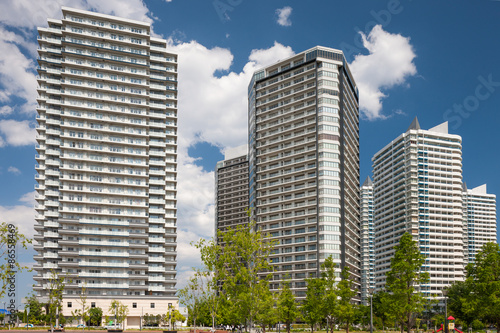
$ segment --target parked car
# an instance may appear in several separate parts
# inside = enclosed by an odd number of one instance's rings
[[[103,328],[108,330],[109,328],[110,330],[117,329],[121,329],[121,327],[122,329],[121,324],[114,326],[116,325],[113,324],[109,325],[103,326],[105,327]]]
[[[33,328],[34,327],[33,324],[27,324],[23,327],[29,328]]]
[[[82,324],[80,324],[76,326],[78,327],[76,328],[86,328],[86,325]]]

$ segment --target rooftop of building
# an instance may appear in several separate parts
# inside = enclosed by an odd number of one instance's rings
[[[450,134],[449,132],[448,121],[442,123],[427,130],[421,128],[417,117],[415,117],[410,125],[406,131],[391,141],[385,146],[374,154],[372,161],[376,159],[378,155],[385,153],[387,149],[394,145],[394,143],[400,141],[401,138],[412,133],[431,134],[445,138],[450,139],[455,139],[462,140],[461,136],[456,134]]]

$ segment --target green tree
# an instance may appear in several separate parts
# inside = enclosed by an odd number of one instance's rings
[[[93,307],[95,308],[90,308],[88,312],[89,318],[88,326],[101,326],[102,323],[103,311],[102,309],[98,307]]]
[[[370,323],[370,306],[360,305],[359,305],[356,310],[354,319],[353,324],[359,324],[363,326],[364,328],[369,327]],[[375,325],[375,319],[374,321],[374,327]]]
[[[337,315],[338,307],[338,300],[336,284],[337,284],[336,278],[337,278],[336,268],[337,266],[333,259],[331,255],[325,259],[321,266],[321,279],[323,282],[325,289],[325,293],[323,299],[323,305],[324,317],[326,320],[326,332],[333,332]]]
[[[205,307],[209,311],[213,328],[217,320],[229,324],[236,325],[245,324],[245,329],[251,328],[257,319],[258,324],[268,326],[273,320],[273,315],[269,310],[275,302],[268,285],[272,275],[272,267],[267,259],[274,244],[256,226],[255,221],[247,224],[228,229],[224,233],[219,232],[216,239],[206,240],[202,239],[193,245],[200,251],[203,268],[197,271],[186,287],[179,291],[180,302],[187,307],[190,315],[188,320],[192,319],[195,326],[198,321],[204,319]]]
[[[78,308],[71,312],[73,317],[80,317],[82,326],[82,333],[84,330],[85,326],[89,319],[89,307],[87,304],[87,289],[85,285],[82,288],[79,298],[79,308]]]
[[[143,315],[143,325],[146,327],[155,327],[159,326],[161,317],[160,315],[149,314],[147,313]]]
[[[266,235],[256,228],[255,221],[250,223],[231,228],[218,236],[223,239],[216,266],[216,280],[220,282],[220,297],[225,298],[226,305],[226,310],[233,312],[227,317],[237,321],[232,324],[245,324],[245,329],[253,327],[253,323],[259,311],[267,306],[260,304],[269,300],[269,282],[272,276],[272,267],[267,259],[274,245],[270,240],[266,239]]]
[[[199,273],[197,272],[190,278],[188,284],[183,288],[178,291],[179,295],[180,303],[186,306],[188,310],[188,325],[191,320],[196,331],[196,323],[198,318],[201,311],[201,305],[203,301],[203,281]]]
[[[118,325],[122,324],[125,320],[129,312],[128,306],[124,305],[120,301],[116,300],[112,300],[110,306],[108,310],[108,313],[115,318],[115,325],[118,324]]]
[[[182,322],[186,321],[186,317],[179,312],[179,310],[175,309],[173,309],[170,313],[170,328],[171,326],[174,330],[177,322]]]
[[[58,327],[60,322],[64,317],[62,314],[62,299],[66,278],[52,270],[48,283],[49,294],[47,307],[48,307],[47,313],[51,328],[51,332],[53,332],[54,326]]]
[[[32,324],[38,324],[42,323],[44,319],[43,306],[38,300],[38,298],[33,294],[31,294],[27,299],[27,304],[26,306],[29,310],[29,314],[27,314],[27,322],[31,323]]]
[[[307,279],[307,286],[306,297],[302,304],[302,318],[306,323],[310,325],[311,329],[311,333],[314,333],[314,326],[324,319],[324,306],[325,284],[323,280],[319,278],[315,278],[313,279]]]
[[[282,288],[278,298],[278,311],[280,320],[285,323],[287,328],[287,332],[290,333],[291,325],[299,317],[300,313],[299,307],[298,307],[293,294],[290,288],[290,282],[285,280],[282,284]]]
[[[388,296],[387,292],[383,291],[378,292],[373,294],[372,300],[373,304],[373,311],[374,317],[380,319],[382,328],[387,327],[390,323],[394,324],[394,317],[390,316],[392,315],[389,308],[387,300]]]
[[[262,328],[262,332],[265,333],[267,328],[272,326],[278,322],[278,316],[276,306],[276,302],[275,295],[269,291],[269,287],[262,283],[258,285],[262,288],[266,288],[267,290],[258,291],[261,298],[256,305],[257,307],[255,315],[255,323]]]
[[[217,315],[220,305],[220,299],[218,296],[219,289],[217,277],[214,275],[218,273],[219,264],[219,260],[222,249],[220,245],[213,239],[209,240],[201,239],[193,245],[200,251],[203,267],[202,269],[197,271],[203,284],[203,299],[205,299],[207,303],[212,321],[212,329],[215,329]]]
[[[346,333],[349,333],[349,327],[352,323],[355,317],[356,311],[356,305],[350,300],[356,295],[356,291],[353,288],[353,283],[350,279],[349,267],[345,266],[342,270],[341,275],[341,281],[337,285],[337,289],[336,293],[338,297],[338,305],[337,310],[339,321],[345,325]]]
[[[0,225],[0,298],[4,297],[10,283],[11,277],[22,271],[30,270],[29,268],[20,264],[16,258],[16,250],[19,250],[19,244],[22,249],[27,249],[28,244],[32,244],[32,240],[26,238],[23,234],[19,233],[18,228],[12,224],[2,222]]]
[[[497,327],[497,332],[500,332],[500,246],[496,243],[490,242],[483,245],[481,249],[476,255],[474,263],[467,266],[466,281],[470,287],[470,296],[468,299],[468,306],[464,311],[469,314],[475,314],[477,319]]]
[[[386,275],[386,289],[388,292],[386,305],[394,318],[400,323],[401,332],[403,332],[405,324],[409,333],[417,314],[423,311],[425,303],[425,298],[417,289],[420,285],[429,282],[429,273],[422,271],[421,268],[425,261],[425,257],[420,252],[417,244],[409,233],[405,233],[400,239],[399,243],[395,248],[395,253],[391,261],[391,269]]]
[[[474,301],[470,299],[472,290],[472,284],[470,280],[464,281],[458,281],[452,284],[448,289],[447,299],[448,313],[461,320],[469,327],[476,317],[474,313],[472,305],[474,304]]]

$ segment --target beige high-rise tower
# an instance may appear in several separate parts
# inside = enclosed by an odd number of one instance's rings
[[[62,20],[48,19],[48,27],[39,28],[38,109],[37,164],[36,251],[36,292],[43,300],[47,295],[49,282],[52,272],[66,277],[63,299],[63,311],[66,316],[78,307],[79,295],[85,287],[89,306],[102,308],[106,316],[111,300],[117,299],[129,307],[128,326],[139,326],[140,312],[165,314],[168,304],[176,305],[176,234],[177,78],[177,55],[167,52],[165,40],[151,37],[151,24],[87,11],[62,7]]]

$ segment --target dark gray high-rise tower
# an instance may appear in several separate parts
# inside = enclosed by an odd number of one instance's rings
[[[323,47],[315,47],[255,72],[249,87],[249,148],[250,206],[258,227],[268,232],[279,243],[270,258],[276,270],[271,288],[278,289],[280,281],[291,277],[293,291],[298,298],[305,297],[306,287],[306,278],[317,276],[322,262],[329,256],[333,257],[339,268],[348,266],[356,288],[360,287],[360,193],[359,170],[359,123],[358,90],[341,51]]]

